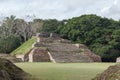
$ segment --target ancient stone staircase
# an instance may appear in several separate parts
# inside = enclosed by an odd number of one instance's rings
[[[50,52],[53,58],[56,63],[67,62],[93,62],[93,61],[90,57],[85,54],[80,54],[76,53],[72,54],[73,53],[60,52]]]
[[[49,62],[50,60],[49,55],[46,53],[48,53],[46,49],[45,48],[35,47],[32,49],[31,50],[29,53],[25,55],[25,60],[29,62]]]
[[[90,57],[85,54],[80,53],[80,48],[79,48],[72,44],[64,44],[61,43],[57,44],[48,44],[47,47],[55,62],[60,62],[58,63],[65,62],[93,62],[93,61]]]
[[[55,63],[59,62],[60,63],[67,62],[65,63],[70,62],[100,62],[101,60],[100,56],[99,56],[95,54],[86,47],[85,45],[81,44],[73,44],[68,40],[63,39],[59,37],[50,37],[47,35],[43,35],[45,34],[38,36],[37,38],[37,42],[33,44],[33,48],[27,53],[26,54],[24,57],[25,59],[25,61],[34,62],[46,62],[51,61]]]

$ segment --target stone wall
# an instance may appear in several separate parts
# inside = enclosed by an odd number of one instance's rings
[[[99,74],[93,79],[91,80],[120,80],[120,64],[118,64],[108,67],[108,69],[107,69],[103,72],[100,74]]]
[[[95,54],[86,47],[85,45],[81,44],[73,44],[68,40],[60,38],[58,35],[54,34],[46,33],[47,34],[42,33],[40,34],[39,35],[38,33],[37,38],[39,38],[39,41],[33,44],[33,48],[27,53],[26,54],[24,57],[24,61],[35,62],[46,62],[51,61],[55,63],[56,62],[101,62],[101,57]]]
[[[49,62],[50,60],[49,56],[46,49],[45,48],[35,47],[29,51],[25,56],[25,61],[34,62]]]
[[[34,52],[33,53],[33,62],[49,62],[50,60],[50,58],[47,52],[47,50],[40,48],[35,48]]]
[[[0,58],[6,59],[11,61],[12,62],[21,62],[22,61],[21,58],[17,58],[14,56],[12,56],[8,54],[0,54]]]
[[[55,62],[61,63],[65,62],[63,63],[70,62],[94,62],[94,60],[86,54],[84,54],[80,53],[80,48],[79,48],[72,44],[67,43],[67,44],[60,43],[58,44],[53,44],[55,43],[51,44],[53,43],[46,45],[46,46],[48,49],[51,55]]]
[[[86,54],[91,58],[92,58],[94,62],[101,62],[101,57],[100,56],[95,54],[91,51],[89,49],[85,49],[84,54]]]
[[[31,76],[25,72],[23,70],[19,68],[11,62],[9,60],[3,59],[0,58],[0,80],[32,80],[31,77],[33,76]],[[34,78],[34,80],[35,80],[35,79]]]

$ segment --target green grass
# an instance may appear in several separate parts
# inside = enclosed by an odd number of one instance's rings
[[[32,48],[32,44],[38,40],[34,37],[33,37],[24,43],[10,54],[12,55],[21,54],[25,54]]]
[[[94,76],[95,78],[96,74],[100,73],[106,69],[111,65],[113,65],[116,63],[60,63],[62,64],[58,63],[16,63],[16,65],[23,69],[25,71],[40,79],[41,80],[91,80]]]

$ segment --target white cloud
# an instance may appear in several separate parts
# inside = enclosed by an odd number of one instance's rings
[[[33,14],[34,15],[37,17],[46,19],[50,18],[54,18],[61,19],[69,18],[82,15],[83,14],[98,14],[98,15],[100,14],[104,16],[105,16],[111,12],[111,8],[114,5],[118,5],[118,0],[115,0],[114,4],[112,1],[114,0],[98,0],[100,1],[96,0],[0,0],[0,17],[3,16],[7,16],[14,15],[18,17],[27,18],[24,16],[28,15],[32,15],[34,18]],[[116,8],[115,6],[115,8],[114,11]],[[112,3],[112,6],[111,5]]]
[[[114,5],[117,5],[118,0],[115,0],[114,3]]]
[[[120,2],[119,0],[114,0],[113,4],[109,6],[105,7],[102,9],[101,10],[101,15],[111,18],[118,20],[120,19],[120,4],[119,6]]]
[[[103,7],[105,8],[101,9],[101,13],[108,13],[110,8],[109,6],[107,7]]]

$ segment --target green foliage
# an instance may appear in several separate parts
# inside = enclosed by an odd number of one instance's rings
[[[1,40],[0,45],[0,52],[3,53],[11,53],[11,51],[12,51],[18,47],[19,47],[19,45],[23,43],[29,39],[34,35],[36,35],[36,33],[45,32],[57,32],[59,26],[63,25],[63,22],[65,21],[59,21],[55,19],[50,19],[46,20],[40,19],[34,19],[33,22],[27,22],[23,19],[15,18],[15,16],[11,15],[13,16],[7,17],[3,20],[3,24],[0,27],[0,42]],[[13,40],[10,42],[8,42],[12,39],[10,38],[12,37]],[[13,38],[11,35],[14,35],[14,36]],[[16,35],[18,36],[15,37],[15,34]],[[9,45],[9,49],[8,47]],[[17,38],[19,39],[16,39]],[[11,45],[12,44],[14,45]]]
[[[26,23],[28,22],[26,22],[22,19],[16,19],[15,16],[11,15],[13,16],[7,17],[3,20],[3,23],[0,27],[0,52],[3,53],[9,53],[13,51],[15,49],[21,45],[19,44],[23,44],[22,43],[30,38],[32,34],[31,27]]]
[[[97,16],[92,14],[90,15],[83,15],[79,17],[75,17],[67,21],[67,24],[62,27],[58,28],[60,29],[58,33],[64,38],[68,39],[74,42],[78,42],[86,45],[93,51],[97,54],[101,56],[103,61],[115,61],[118,56],[119,58],[120,54],[120,22],[112,20],[113,19],[102,18],[99,16]]]
[[[55,19],[49,19],[47,20],[43,20],[43,23],[42,30],[40,31],[45,32],[56,32],[57,28],[64,23],[60,22],[62,21],[58,21]]]
[[[34,19],[33,22],[29,22],[30,26],[31,24],[33,34],[36,35],[36,33],[40,33],[42,30],[43,25],[44,21],[41,19]]]
[[[20,45],[20,36],[15,33],[14,34],[15,30],[14,24],[15,16],[9,16],[11,17],[6,17],[4,21],[3,22],[2,26],[0,28],[0,53],[9,53],[15,49]]]
[[[7,36],[6,38],[1,38],[0,41],[0,53],[9,53],[15,49],[20,45],[20,40],[19,36],[13,35],[9,35],[11,36]]]
[[[32,35],[34,35],[39,32],[54,32],[60,34],[61,37],[71,40],[73,43],[78,42],[86,45],[95,53],[101,56],[103,61],[115,61],[118,56],[119,58],[120,54],[120,21],[115,21],[111,19],[103,18],[99,16],[92,14],[90,15],[83,15],[79,17],[75,17],[71,19],[60,21],[59,21],[55,19],[41,20],[43,19],[34,19],[34,21],[28,23],[22,19],[16,19],[14,16],[8,17],[4,20],[2,25],[0,28],[0,48],[0,52],[7,51],[5,52],[9,52],[11,51],[30,38],[31,38]],[[7,44],[10,44],[9,42],[11,35],[14,35],[13,42],[10,43],[15,45],[10,47],[12,48],[8,48],[4,50],[1,49]],[[17,35],[17,40],[15,36],[15,35]],[[19,42],[18,44],[18,40],[20,40]],[[6,50],[8,49],[10,49],[11,50]]]
[[[34,37],[30,39],[24,43],[22,45],[12,52],[11,51],[11,55],[21,54],[25,54],[32,48],[32,44],[36,42],[38,40]]]

